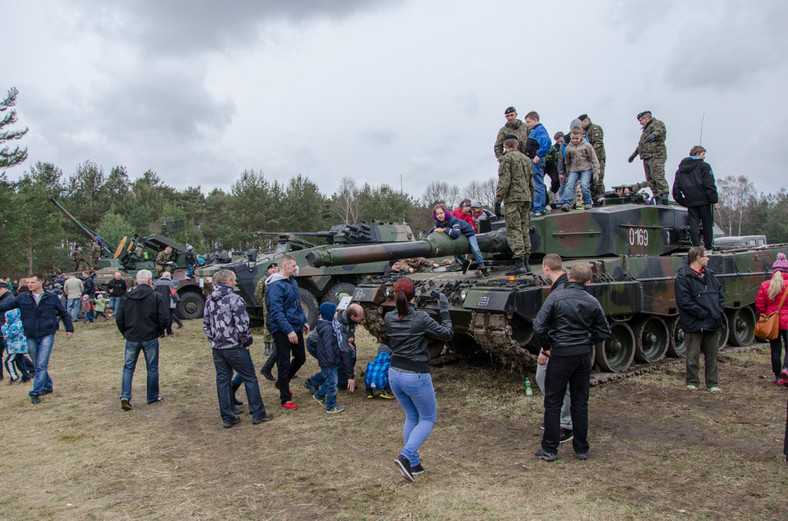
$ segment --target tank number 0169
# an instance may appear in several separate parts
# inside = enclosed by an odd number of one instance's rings
[[[648,230],[643,228],[631,228],[629,231],[629,239],[630,245],[637,246],[642,246],[647,247],[649,239]]]

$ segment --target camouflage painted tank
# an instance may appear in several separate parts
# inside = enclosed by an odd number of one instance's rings
[[[393,244],[413,242],[413,233],[408,225],[392,223],[387,224],[375,221],[350,224],[334,225],[329,231],[292,233],[262,232],[256,235],[275,235],[280,238],[276,250],[262,254],[251,252],[247,261],[198,270],[197,275],[206,294],[212,292],[211,277],[220,268],[232,269],[236,274],[239,294],[245,299],[250,317],[258,322],[263,320],[262,309],[254,297],[255,288],[261,277],[267,277],[267,268],[272,262],[276,262],[286,253],[294,257],[299,267],[297,278],[301,292],[301,303],[309,322],[313,327],[317,319],[318,302],[329,301],[336,302],[336,293],[352,294],[358,284],[372,279],[384,273],[389,267],[389,260],[364,261],[332,267],[313,267],[306,261],[308,254],[329,249],[341,249],[360,245]],[[315,245],[303,237],[318,237],[328,240],[328,245]]]
[[[502,222],[493,223],[491,232],[477,235],[480,247],[488,259],[484,263],[491,267],[492,277],[486,280],[471,272],[463,275],[456,266],[436,269],[434,273],[413,275],[416,291],[416,306],[439,320],[437,303],[429,294],[435,290],[448,296],[455,335],[447,348],[460,353],[488,352],[511,365],[525,365],[534,363],[540,346],[531,325],[550,290],[550,281],[542,276],[540,258],[547,253],[558,253],[564,260],[564,269],[583,262],[591,266],[594,278],[588,289],[600,302],[611,325],[612,337],[596,347],[594,357],[600,370],[617,372],[626,371],[635,360],[651,365],[668,355],[683,356],[685,347],[674,295],[674,282],[678,269],[686,264],[686,252],[689,248],[689,229],[686,209],[676,206],[649,206],[612,199],[604,206],[591,210],[552,214],[532,219],[531,231],[533,275],[507,277],[505,273],[511,265],[511,253],[505,241],[505,228]],[[753,305],[760,283],[769,277],[771,265],[779,251],[788,252],[788,247],[783,246],[716,251],[711,255],[709,265],[725,288],[727,326],[719,335],[719,344],[745,345],[752,342],[756,316]],[[427,256],[452,255],[469,251],[465,237],[453,241],[441,232],[422,241],[403,244],[386,244],[316,251],[310,254],[309,261],[314,266],[337,266],[345,263],[368,262],[417,255]],[[378,280],[359,285],[352,297],[365,308],[365,326],[384,344],[383,314],[394,308],[392,280]],[[433,346],[432,354],[437,355],[444,346]]]

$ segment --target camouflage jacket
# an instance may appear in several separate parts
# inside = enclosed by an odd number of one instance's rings
[[[590,123],[586,131],[587,137],[594,150],[599,161],[604,161],[606,158],[604,143],[604,136],[603,129],[598,125]]]
[[[510,150],[503,157],[499,166],[498,183],[496,193],[496,204],[518,201],[530,201],[534,192],[533,177],[533,169],[531,160],[522,153],[516,150]]]
[[[84,261],[85,259],[84,255],[81,250],[75,250],[72,254],[72,259],[76,261]]]
[[[665,142],[666,138],[666,128],[664,123],[654,118],[652,118],[643,129],[638,146],[635,153],[640,155],[641,159],[662,158],[666,158],[667,154]],[[655,139],[650,142],[645,141],[650,134],[655,134]]]
[[[245,348],[252,344],[253,340],[249,327],[249,319],[243,298],[236,294],[231,287],[217,284],[206,300],[203,321],[203,327],[206,337],[211,343],[211,348],[216,349]]]
[[[266,297],[266,293],[267,287],[264,282],[270,277],[267,273],[262,277],[260,278],[256,286],[254,295],[258,307],[261,307],[263,311],[264,323],[264,329],[263,342],[272,342],[273,338],[269,330],[270,324],[270,316],[268,312],[268,307]]]
[[[506,135],[513,135],[517,136],[519,140],[518,149],[520,152],[525,153],[525,148],[527,139],[530,132],[526,124],[522,121],[518,119],[514,124],[506,123],[498,132],[494,147],[494,153],[499,162],[501,161],[504,154],[503,142]]]
[[[415,272],[424,271],[420,268],[433,269],[433,262],[423,257],[417,257],[412,259],[401,259],[399,262],[399,266],[400,270],[404,273],[410,273],[411,267]]]
[[[98,244],[94,244],[91,248],[90,255],[91,259],[97,259],[100,257],[101,253],[101,248]]]
[[[166,251],[162,251],[157,254],[155,261],[155,264],[158,265],[164,266],[166,263],[170,261],[170,255],[165,252]]]

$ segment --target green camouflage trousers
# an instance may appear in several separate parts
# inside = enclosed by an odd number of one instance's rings
[[[599,198],[604,195],[605,191],[604,179],[605,167],[605,160],[599,160],[600,168],[599,180],[594,181],[592,177],[591,188],[590,186],[591,192],[592,201],[596,203]]]
[[[670,192],[668,185],[665,178],[665,169],[666,157],[660,157],[656,158],[643,159],[643,163],[645,172],[645,177],[650,186],[654,196],[662,194],[666,194]]]
[[[525,255],[530,255],[531,250],[530,235],[530,213],[531,201],[514,201],[505,203],[504,210],[507,235],[507,241],[516,259]]]

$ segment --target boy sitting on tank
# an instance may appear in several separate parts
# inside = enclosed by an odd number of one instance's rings
[[[389,383],[388,375],[391,364],[391,350],[386,344],[381,344],[378,349],[375,359],[367,364],[365,377],[366,389],[366,399],[373,399],[375,396],[374,391],[381,391],[380,398],[387,399],[394,399]]]
[[[478,265],[482,276],[486,278],[489,277],[489,273],[484,265],[484,261],[480,250],[474,229],[468,222],[458,219],[449,213],[443,205],[436,205],[433,209],[432,217],[436,223],[429,233],[436,232],[443,232],[453,239],[459,238],[460,234],[465,235],[471,247],[472,254]],[[457,255],[454,260],[461,264],[463,273],[467,273],[471,264],[463,255]]]

